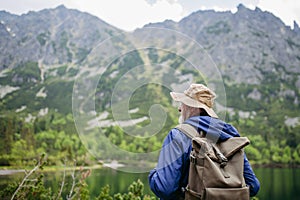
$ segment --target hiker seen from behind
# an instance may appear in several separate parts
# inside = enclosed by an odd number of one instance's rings
[[[156,167],[150,171],[148,178],[150,187],[156,196],[163,200],[196,199],[250,199],[250,196],[254,196],[259,192],[260,184],[243,150],[249,144],[249,140],[245,137],[241,137],[235,127],[219,119],[213,108],[214,100],[216,96],[214,92],[206,86],[202,84],[191,84],[189,88],[182,93],[172,92],[170,94],[174,101],[180,102],[179,111],[180,112],[179,125],[170,130],[163,143]]]

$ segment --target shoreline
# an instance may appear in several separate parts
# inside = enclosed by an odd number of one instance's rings
[[[77,170],[81,171],[82,170],[95,169],[99,169],[105,167],[102,165],[93,165],[91,166],[78,166],[74,167],[54,166],[45,166],[41,171],[45,172],[49,172],[64,171],[70,171],[75,169],[77,172]],[[0,166],[0,177],[3,176],[13,175],[19,173],[26,173],[24,172],[29,171],[34,168],[32,166],[28,167],[30,166],[23,167],[23,169],[19,169],[16,167],[4,166]]]
[[[280,164],[273,163],[271,164],[252,164],[250,165],[254,168],[297,168],[295,169],[300,168],[300,164]]]
[[[17,167],[5,166],[0,166],[0,177],[12,175],[19,173],[26,173],[24,172],[29,171],[34,167],[30,166],[22,167],[22,169]],[[115,170],[116,169],[120,167],[122,167],[126,166],[122,164],[117,162],[112,162],[110,163],[103,163],[95,165],[89,166],[76,166],[75,169],[76,170],[99,169],[102,168],[110,168]],[[255,169],[256,168],[271,168],[276,169],[276,168],[280,169],[285,168],[297,169],[300,168],[300,165],[292,164],[254,164],[250,165]],[[45,172],[65,171],[63,170],[69,171],[74,170],[74,167],[54,166],[45,166],[42,171]]]
[[[5,176],[12,175],[18,173],[25,172],[25,170],[17,169],[5,169],[7,170],[0,169],[0,176]]]

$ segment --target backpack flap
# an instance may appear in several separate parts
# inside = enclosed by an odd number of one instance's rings
[[[242,149],[246,146],[250,144],[249,138],[245,137],[234,137],[230,138],[223,142],[217,144],[217,145],[213,144],[213,142],[208,140],[207,138],[196,137],[192,139],[192,148],[198,153],[203,155],[206,154],[213,160],[217,161],[220,160],[220,156],[223,157],[223,155],[228,159],[229,159],[237,152]],[[226,158],[222,158],[222,160],[224,159]]]
[[[192,139],[192,147],[196,154],[197,154],[203,157],[206,155],[216,162],[228,161],[227,160],[227,159],[222,153],[216,145],[210,140],[206,138],[196,137]]]
[[[192,147],[196,153],[201,154],[199,155],[204,155],[204,153],[209,153],[213,151],[212,146],[212,142],[210,142],[206,139],[208,138],[194,137],[192,140]]]
[[[229,159],[237,152],[242,149],[246,146],[250,144],[250,142],[248,138],[246,137],[234,137],[230,138],[224,142],[222,142],[219,144],[218,145],[221,151],[227,159]]]

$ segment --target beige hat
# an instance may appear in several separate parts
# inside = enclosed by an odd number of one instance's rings
[[[213,107],[213,103],[216,96],[214,92],[209,89],[209,88],[202,84],[191,84],[189,88],[182,93],[170,92],[171,97],[176,101],[177,101],[181,102],[191,107],[202,108],[208,113],[211,117],[218,118],[217,114],[214,111],[212,107]]]

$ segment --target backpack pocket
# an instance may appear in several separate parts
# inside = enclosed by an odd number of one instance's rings
[[[218,199],[227,200],[249,200],[250,198],[249,189],[248,187],[244,187],[242,188],[206,188],[204,194],[205,194],[204,197],[205,200],[220,200]]]

